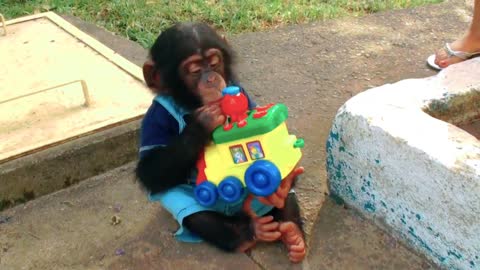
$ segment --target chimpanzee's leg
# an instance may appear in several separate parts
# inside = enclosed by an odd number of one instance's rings
[[[291,192],[286,199],[285,203],[285,207],[282,209],[275,208],[268,214],[266,215],[270,215],[274,216],[274,220],[281,222],[283,222],[290,221],[295,223],[302,231],[303,233],[303,222],[301,216],[300,209],[296,196],[295,192]]]
[[[184,218],[183,225],[192,232],[196,234],[206,241],[223,250],[231,252],[236,251],[243,251],[254,245],[254,229],[251,218],[247,215],[241,214],[234,216],[226,216],[220,213],[211,211],[201,211]]]

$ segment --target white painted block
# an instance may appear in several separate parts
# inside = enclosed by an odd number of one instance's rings
[[[450,269],[480,269],[480,141],[470,134],[450,123],[435,118],[424,112],[427,107],[433,108],[438,114],[449,117],[453,124],[480,117],[480,57],[449,67],[435,76],[422,79],[410,79],[368,90],[347,101],[338,111],[327,142],[327,167],[331,195],[357,209],[443,268]]]

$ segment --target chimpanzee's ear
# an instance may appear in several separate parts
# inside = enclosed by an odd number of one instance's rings
[[[225,35],[223,34],[221,34],[221,38],[224,42],[228,44],[228,41]]]
[[[152,60],[148,60],[144,63],[143,68],[143,73],[144,79],[148,87],[154,90],[155,92],[162,91],[163,86],[160,75],[156,70],[154,66],[154,62]]]

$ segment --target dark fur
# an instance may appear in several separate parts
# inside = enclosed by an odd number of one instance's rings
[[[202,54],[207,50],[211,48],[219,49],[222,52],[225,69],[225,82],[236,80],[232,69],[234,57],[233,52],[225,40],[220,37],[214,30],[207,25],[202,23],[185,23],[183,24],[177,24],[161,33],[150,50],[150,56],[154,63],[156,63],[155,68],[161,74],[162,82],[167,89],[173,89],[172,94],[177,102],[189,109],[195,109],[202,106],[199,97],[192,96],[192,92],[187,88],[179,74],[178,70],[180,63],[190,56],[199,52]]]

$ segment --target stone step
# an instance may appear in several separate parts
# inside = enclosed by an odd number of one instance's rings
[[[33,269],[210,269],[427,269],[429,265],[370,223],[354,213],[328,200],[321,212],[321,217],[312,232],[306,232],[311,236],[309,255],[306,261],[300,265],[289,264],[285,249],[281,244],[260,244],[249,254],[227,254],[205,244],[192,244],[180,243],[174,240],[173,233],[178,228],[172,217],[156,203],[150,203],[135,181],[132,173],[135,164],[131,163],[84,181],[79,184],[0,212],[0,270]]]

